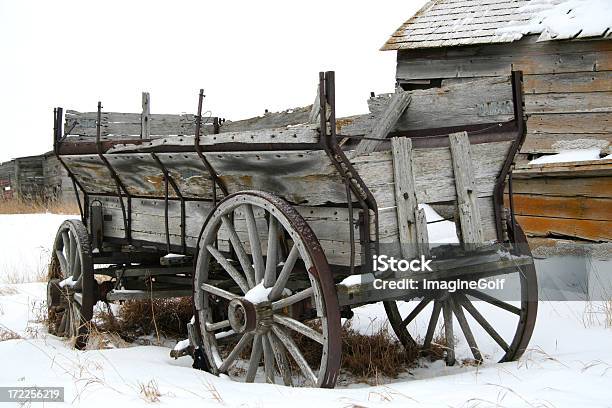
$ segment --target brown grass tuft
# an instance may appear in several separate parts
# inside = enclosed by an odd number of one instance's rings
[[[0,214],[20,214],[43,213],[66,214],[70,215],[79,213],[77,202],[63,203],[65,202],[22,199],[0,199]]]
[[[20,335],[13,331],[5,327],[0,327],[0,342],[2,341],[6,341],[15,339],[19,339],[23,338]]]
[[[15,287],[11,286],[0,286],[0,296],[6,296],[18,294],[19,292]]]
[[[147,384],[139,383],[139,389],[140,395],[142,399],[149,403],[155,403],[159,402],[162,395],[155,380],[150,380]]]
[[[414,366],[419,356],[417,348],[407,349],[390,334],[387,324],[369,334],[362,334],[353,329],[349,321],[343,325],[342,335],[343,349],[342,369],[350,373],[363,382],[370,384],[377,382],[380,377],[395,378],[401,373]]]
[[[96,318],[98,330],[102,332],[120,333],[125,340],[132,340],[139,336],[152,334],[172,338],[187,338],[187,324],[191,319],[193,315],[192,299],[189,297],[146,300],[134,300],[123,302],[116,316],[108,310],[102,310],[98,312]]]

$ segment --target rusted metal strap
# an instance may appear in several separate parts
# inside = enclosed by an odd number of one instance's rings
[[[179,187],[163,163],[155,153],[151,153],[151,156],[164,174],[165,186],[165,219],[167,240],[168,252],[170,252],[170,242],[168,214],[168,206],[169,202],[168,191],[168,183],[169,183],[180,201],[181,215],[181,245],[183,249],[183,253],[186,253],[186,218],[185,199],[181,192]]]
[[[63,108],[59,107],[54,109],[54,132],[53,149],[55,157],[57,158],[59,162],[66,171],[72,182],[75,195],[79,209],[80,216],[83,223],[87,225],[88,211],[88,194],[87,192],[78,180],[72,171],[63,160],[59,154],[59,149],[62,137],[62,128]],[[82,203],[77,189],[77,185],[83,195],[83,203]]]
[[[218,177],[215,171],[204,155],[200,143],[200,137],[202,122],[202,109],[204,94],[203,89],[200,89],[196,119],[194,146],[197,153],[207,170],[213,182],[213,203],[216,208],[216,185],[220,188],[225,197],[228,195],[228,190]],[[219,128],[218,118],[214,118],[214,132],[218,134]]]
[[[117,196],[119,200],[122,212],[125,234],[128,244],[131,244],[132,239],[131,234],[131,221],[132,217],[131,210],[131,195],[125,187],[114,169],[103,153],[100,137],[101,137],[101,112],[102,106],[101,102],[98,102],[97,121],[96,143],[98,155],[109,171],[117,187]],[[127,199],[127,212],[123,199],[123,193]]]
[[[511,80],[512,84],[513,94],[514,113],[516,126],[516,137],[509,151],[499,175],[496,180],[495,184],[493,197],[494,203],[494,210],[497,238],[500,242],[505,240],[503,226],[504,219],[503,214],[503,197],[506,180],[511,171],[515,157],[521,148],[526,136],[526,128],[524,114],[523,77],[522,71],[512,71],[512,76]],[[514,229],[516,225],[514,219],[514,215],[512,214],[512,220],[510,223],[510,228]]]
[[[377,205],[376,200],[340,147],[338,141],[336,130],[335,99],[335,75],[333,71],[319,73],[320,130],[321,134],[320,142],[331,161],[359,202],[363,212],[360,217],[360,234],[362,247],[364,254],[363,260],[370,260],[372,249],[379,253],[379,225]],[[375,239],[373,243],[370,238],[371,234],[370,227],[370,210],[374,215]],[[330,111],[328,120],[327,110],[328,104]],[[329,121],[329,135],[327,129],[328,129],[327,121]],[[355,242],[351,242],[352,247]]]

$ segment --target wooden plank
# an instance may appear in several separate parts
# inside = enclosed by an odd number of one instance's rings
[[[585,145],[589,143],[602,144],[608,143],[612,145],[612,132],[610,133],[582,133],[578,134],[564,133],[529,133],[520,151],[522,153],[556,153],[563,149],[567,142],[571,142],[574,144],[579,143],[578,140],[583,140]]]
[[[535,114],[529,115],[527,123],[528,133],[547,133],[570,134],[606,134],[611,132],[612,126],[612,113],[590,113],[586,114],[574,113],[565,113],[561,114],[550,115],[542,114]]]
[[[491,78],[481,78],[464,81],[444,81],[441,88],[408,91],[412,99],[410,106],[399,119],[393,131],[403,131],[473,124],[503,122],[513,119],[512,89],[508,73],[502,76]],[[368,101],[371,114],[338,119],[337,124],[338,133],[349,135],[365,135],[371,131],[388,105],[392,94],[380,94]]]
[[[525,95],[525,110],[527,114],[531,114],[535,113],[544,114],[572,113],[590,113],[599,112],[612,113],[612,92],[574,92],[572,93],[558,93],[536,94],[529,94]]]
[[[549,237],[565,237],[583,239],[594,241],[608,241],[612,240],[612,221],[588,220],[581,220],[561,218],[552,218],[528,216],[517,216],[517,220],[527,235],[532,236]]]
[[[612,92],[612,71],[605,71],[601,72],[579,72],[571,73],[524,75],[524,93],[529,94],[563,93],[580,92]]]
[[[513,173],[516,177],[523,178],[562,176],[576,177],[578,174],[582,177],[603,176],[608,176],[612,175],[612,159],[574,162],[558,163],[536,164],[531,165],[527,164],[523,166],[517,166]]]
[[[365,136],[368,139],[378,139],[376,140],[361,140],[353,152],[354,155],[361,155],[367,153],[373,152],[380,143],[378,140],[385,139],[390,132],[395,126],[401,116],[410,104],[411,100],[410,94],[399,89],[394,93],[390,98],[385,108],[378,117],[376,122],[372,128]]]
[[[524,179],[513,177],[513,190],[515,194],[538,194],[548,196],[579,197],[608,198],[612,197],[612,176],[606,177],[586,177],[564,178],[540,178]]]
[[[318,124],[310,124],[308,125],[302,125],[286,128],[281,128],[263,129],[250,131],[232,132],[228,132],[217,134],[204,135],[200,140],[200,145],[204,147],[219,144],[234,143],[241,144],[247,144],[260,143],[264,144],[273,143],[318,143],[319,139]],[[129,151],[154,151],[157,147],[162,146],[168,150],[175,146],[180,147],[194,146],[196,138],[192,135],[184,135],[182,136],[170,136],[156,139],[137,145],[127,143],[127,144],[116,145],[112,148],[108,150],[108,154],[114,154]]]
[[[147,92],[142,92],[142,102],[141,125],[141,139],[149,139],[151,134],[150,111],[150,94]]]
[[[477,200],[476,185],[472,163],[472,157],[467,132],[461,132],[449,135],[450,144],[457,196],[461,231],[461,240],[469,248],[474,248],[483,242],[483,238],[480,211]]]
[[[417,233],[416,214],[418,210],[418,203],[416,197],[414,175],[413,176],[412,147],[411,139],[406,138],[391,138],[393,161],[393,168],[398,229],[402,255],[404,259],[410,259],[417,255],[415,249],[415,245],[418,241]]]
[[[280,128],[290,126],[294,126],[299,124],[308,123],[310,114],[312,110],[312,105],[290,109],[279,112],[269,112],[257,117],[236,121],[227,121],[223,122],[220,131],[223,132],[232,132],[251,131],[263,129]]]
[[[612,190],[608,190],[609,198],[575,197],[568,197],[519,194],[513,194],[514,209],[515,214],[545,217],[549,216],[557,218],[564,218],[584,220],[612,220]]]

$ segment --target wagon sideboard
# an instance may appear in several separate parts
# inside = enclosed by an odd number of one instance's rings
[[[69,110],[65,118],[65,136],[60,147],[60,156],[89,197],[89,202],[101,202],[104,214],[104,237],[119,240],[127,237],[115,174],[130,197],[131,215],[130,232],[132,240],[163,245],[170,244],[173,251],[181,252],[183,244],[190,253],[196,246],[203,223],[213,207],[213,183],[205,163],[194,147],[194,115],[149,115],[150,129],[143,130],[142,114],[101,113],[101,144],[105,143],[103,158],[94,147],[97,113],[80,113]],[[320,145],[320,124],[308,122],[312,106],[236,122],[227,122],[214,125],[212,119],[205,124],[199,142],[203,157],[213,169],[229,194],[245,190],[261,190],[274,193],[291,203],[311,226],[322,245],[330,264],[347,266],[351,251],[350,228],[357,237],[355,241],[356,265],[362,264],[359,236],[359,211],[353,211],[353,224],[348,222],[349,212],[345,182]],[[456,214],[457,188],[448,133],[462,128],[477,129],[469,138],[476,200],[482,227],[482,241],[489,241],[497,238],[493,198],[494,186],[516,135],[516,129],[506,125],[514,119],[511,77],[460,83],[449,81],[440,88],[407,92],[411,99],[410,104],[390,131],[391,135],[413,135],[409,157],[417,203],[435,205],[445,213]],[[398,244],[400,235],[394,169],[394,154],[388,139],[373,151],[360,154],[355,151],[362,137],[370,135],[393,98],[393,93],[370,98],[370,114],[337,119],[338,138],[346,136],[344,148],[351,163],[376,200],[378,217],[370,217],[370,223],[379,222],[379,242],[389,246]],[[434,145],[421,143],[428,128],[445,128],[447,134],[438,136]],[[238,210],[235,215],[236,229],[241,238],[246,238],[244,215]],[[168,210],[166,215],[164,170],[173,181],[168,190]],[[374,240],[376,228],[371,224],[369,240]],[[149,134],[149,139],[140,139],[141,132]],[[169,237],[166,233],[166,217],[168,221]],[[260,233],[266,235],[263,224]],[[358,202],[353,193],[351,201]]]

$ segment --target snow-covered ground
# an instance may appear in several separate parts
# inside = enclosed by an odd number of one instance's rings
[[[29,385],[66,387],[66,403],[91,407],[112,405],[117,407],[151,405],[144,397],[143,389],[157,389],[161,395],[157,404],[161,406],[217,406],[266,407],[273,406],[368,407],[372,406],[459,407],[612,407],[612,328],[606,328],[599,304],[580,302],[541,302],[536,329],[529,350],[520,361],[501,364],[488,363],[483,366],[445,367],[441,362],[431,363],[379,386],[359,384],[342,384],[334,390],[305,389],[263,384],[244,384],[192,369],[190,358],[170,359],[168,347],[138,346],[116,349],[77,351],[70,349],[63,340],[47,334],[43,326],[36,322],[45,294],[45,283],[28,281],[37,276],[46,259],[55,231],[65,216],[43,215],[0,215],[0,329],[16,331],[22,338],[0,342],[0,386],[22,386]],[[384,321],[384,311],[380,303],[356,309],[356,327],[362,330]],[[458,349],[466,348],[464,342],[459,342]],[[495,324],[503,324],[501,317]]]

